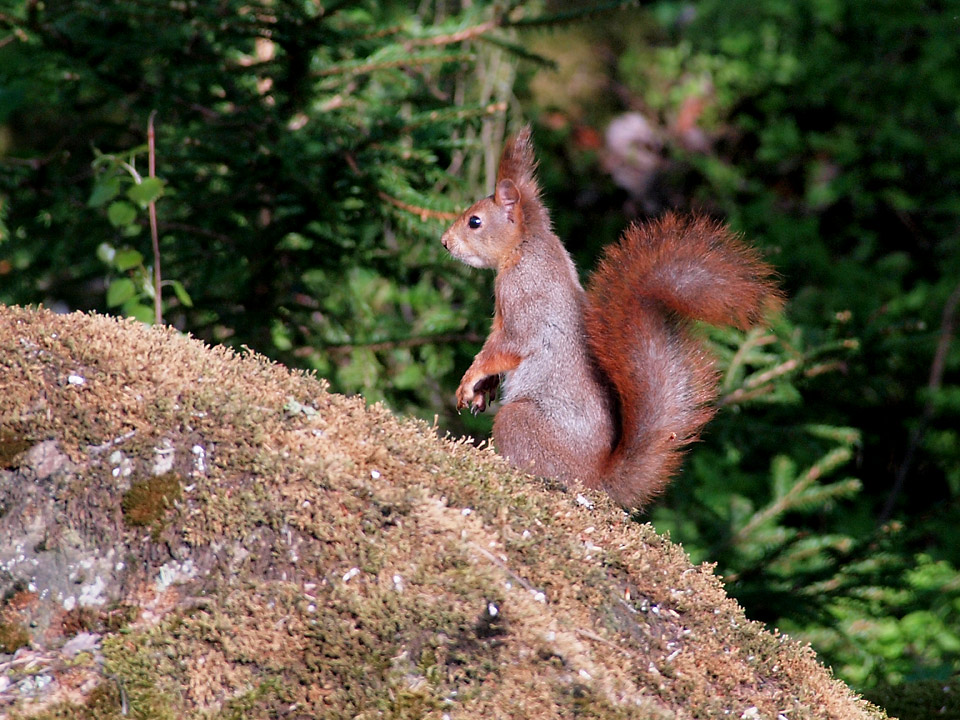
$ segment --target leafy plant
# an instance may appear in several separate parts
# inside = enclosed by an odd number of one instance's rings
[[[169,192],[163,179],[153,176],[143,177],[136,167],[136,157],[149,149],[141,146],[130,151],[122,156],[98,153],[93,165],[96,174],[93,189],[87,203],[90,208],[104,208],[110,224],[123,239],[137,238],[144,229],[140,213],[147,211],[151,213],[150,228],[155,229],[155,203]],[[111,279],[106,289],[106,306],[146,323],[159,322],[163,314],[156,309],[160,306],[159,289],[167,285],[172,288],[180,304],[188,309],[193,304],[189,294],[180,281],[170,279],[156,283],[160,273],[144,264],[144,256],[136,249],[127,245],[118,247],[104,240],[96,249],[97,257],[118,276]],[[154,254],[154,264],[159,262],[158,248]]]

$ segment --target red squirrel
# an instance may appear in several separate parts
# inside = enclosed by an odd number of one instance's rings
[[[691,331],[693,320],[748,329],[782,302],[773,280],[774,272],[755,250],[719,223],[703,217],[684,218],[671,213],[654,222],[630,225],[618,243],[608,247],[585,292],[570,256],[552,229],[550,217],[540,198],[529,125],[507,141],[500,161],[494,194],[473,204],[444,233],[441,241],[454,257],[476,268],[495,268],[495,309],[491,332],[456,391],[457,407],[483,412],[503,376],[503,402],[494,420],[493,437],[497,450],[518,468],[566,482],[578,480],[590,488],[602,488],[624,508],[642,508],[663,489],[680,465],[682,448],[694,441],[716,410],[710,404],[718,394],[713,359]]]

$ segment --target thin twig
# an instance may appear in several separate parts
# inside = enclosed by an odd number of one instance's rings
[[[500,24],[495,20],[489,20],[489,21],[449,34],[420,38],[409,40],[406,44],[408,48],[420,45],[438,46],[455,43],[470,39],[484,34],[497,27]]]
[[[424,57],[404,58],[372,62],[358,65],[344,64],[327,67],[311,73],[311,77],[325,77],[335,75],[359,75],[381,70],[419,66],[428,64],[437,63],[455,62],[463,60],[467,57],[462,53],[450,53],[442,55]]]
[[[536,595],[541,595],[545,597],[545,593],[532,585],[531,583],[511,569],[503,560],[476,543],[470,542],[469,547],[480,553],[506,573],[515,581],[525,589],[530,592]]]
[[[413,205],[393,197],[382,191],[378,191],[378,196],[383,200],[403,210],[419,216],[422,221],[429,219],[448,221],[452,221],[459,217],[460,213],[439,211]]]
[[[136,434],[136,429],[135,429],[95,446],[90,446],[86,449],[92,454],[102,452],[121,443],[132,437]]]
[[[148,206],[154,262],[154,303],[155,325],[163,324],[161,294],[161,277],[160,256],[156,208],[155,201],[151,200]],[[148,143],[148,175],[151,179],[156,177],[155,166],[155,143],[154,120],[157,111],[153,110],[149,116],[147,137]]]
[[[120,698],[120,712],[122,716],[127,716],[129,713],[129,703],[123,680],[120,676],[106,672],[105,676],[116,684]]]
[[[583,628],[575,628],[574,632],[583,637],[600,643],[632,660],[636,660],[637,656],[609,640]]]

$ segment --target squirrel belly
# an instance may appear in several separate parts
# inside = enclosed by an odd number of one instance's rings
[[[522,359],[515,368],[504,373],[503,403],[494,421],[493,438],[498,451],[519,468],[567,482],[578,479],[596,486],[615,439],[613,398],[590,353],[584,320],[587,297],[579,282],[572,261],[556,237],[537,235],[526,239],[517,263],[498,275],[495,292],[501,319],[501,341],[510,345]],[[532,313],[530,308],[541,308],[544,314]]]
[[[609,247],[584,292],[571,258],[551,228],[549,216],[540,199],[529,127],[507,142],[500,161],[495,193],[469,207],[442,236],[443,245],[457,258],[475,267],[496,269],[493,328],[457,389],[457,407],[482,412],[503,376],[504,398],[494,422],[493,435],[497,449],[517,467],[541,475],[604,489],[625,508],[643,507],[663,489],[680,465],[682,448],[697,438],[703,426],[713,415],[717,381],[712,359],[690,330],[694,321],[748,328],[781,303],[771,269],[756,252],[722,225],[711,220],[668,215],[656,222],[629,227],[619,242]]]

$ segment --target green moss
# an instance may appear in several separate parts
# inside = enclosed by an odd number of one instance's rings
[[[79,716],[84,719],[103,718],[104,720],[116,718],[119,720],[123,715],[124,703],[124,697],[119,684],[115,681],[105,680],[98,685],[90,694],[84,707]]]
[[[0,621],[0,653],[7,653],[11,654],[20,648],[29,644],[29,636],[27,632],[19,623],[8,621]]]
[[[30,714],[22,715],[15,712],[11,716],[11,720],[64,720],[124,720],[124,695],[116,681],[104,680],[87,695],[86,700],[82,705],[71,703],[59,703],[38,714]]]
[[[283,685],[279,678],[271,677],[258,685],[255,689],[231,699],[226,702],[220,712],[215,716],[216,720],[244,720],[251,717],[263,716],[272,699],[282,694]],[[274,712],[280,712],[280,706],[271,708]],[[286,703],[288,708],[291,703]]]
[[[104,640],[102,650],[105,660],[106,681],[99,686],[104,689],[104,696],[97,701],[107,704],[121,692],[128,708],[127,716],[147,720],[176,720],[183,717],[182,706],[172,689],[181,686],[183,679],[176,670],[174,662],[162,649],[164,642],[157,640],[163,635],[169,633],[169,626],[160,625],[145,632],[131,632],[108,637]],[[121,703],[114,701],[115,715],[120,718]],[[109,680],[113,681],[113,687],[105,686]]]
[[[117,604],[105,612],[101,615],[99,629],[109,632],[119,632],[128,625],[136,621],[140,615],[140,608],[131,605]]]
[[[17,466],[17,457],[31,447],[33,443],[29,438],[9,430],[2,430],[0,433],[0,468],[5,469],[10,469]]]
[[[128,526],[149,527],[157,527],[169,506],[181,496],[180,477],[175,473],[169,472],[143,481],[134,482],[129,490],[123,495],[122,504],[124,520]]]

